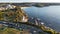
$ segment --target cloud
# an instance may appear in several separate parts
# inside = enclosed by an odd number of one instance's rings
[[[60,0],[0,0],[0,3],[3,2],[5,3],[6,2],[10,3],[8,2],[12,3],[10,2],[14,3],[14,2],[18,3],[19,1],[19,3],[24,2],[43,2],[47,3],[45,2],[53,3],[51,2],[56,3],[56,2],[60,3]]]

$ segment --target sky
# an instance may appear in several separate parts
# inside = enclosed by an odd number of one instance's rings
[[[16,2],[15,3],[27,2],[47,2],[52,3],[50,2],[56,3],[54,2],[60,3],[60,0],[0,0],[0,4],[2,1],[4,3],[9,2],[7,3],[11,2],[10,3]]]

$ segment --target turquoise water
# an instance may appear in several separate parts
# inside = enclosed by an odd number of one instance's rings
[[[48,7],[40,7],[42,8],[36,7],[25,7],[23,8],[30,18],[31,17],[36,17],[41,19],[45,24],[47,26],[57,31],[60,31],[60,6],[50,6]]]

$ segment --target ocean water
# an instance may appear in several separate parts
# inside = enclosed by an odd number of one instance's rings
[[[36,17],[40,19],[44,22],[46,26],[51,28],[57,31],[60,31],[60,6],[56,5],[58,6],[54,6],[44,7],[22,7],[23,10],[27,13],[29,17]]]

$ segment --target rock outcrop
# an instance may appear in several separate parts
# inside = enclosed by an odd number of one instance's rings
[[[4,21],[13,22],[27,22],[28,21],[28,17],[26,13],[20,8],[22,7],[18,7],[16,6],[15,8],[11,9],[7,8],[9,9],[5,9],[4,7],[4,10],[0,10],[0,21]],[[11,5],[10,7],[12,8]],[[2,8],[1,7],[1,9],[2,9]]]

